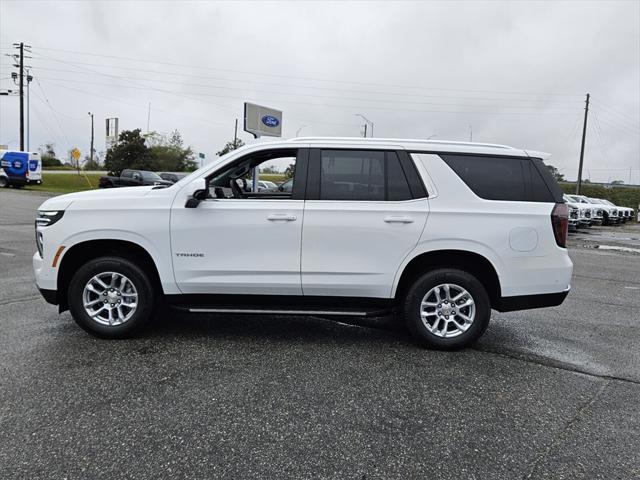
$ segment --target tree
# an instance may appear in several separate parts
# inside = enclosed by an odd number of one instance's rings
[[[268,165],[264,167],[260,167],[260,172],[266,174],[276,174],[281,173],[275,165]]]
[[[39,147],[40,156],[41,158],[43,167],[47,167],[62,166],[62,162],[56,158],[55,147],[54,143],[47,143]]]
[[[240,139],[239,138],[234,141],[233,140],[226,143],[222,150],[218,151],[216,154],[217,156],[221,156],[226,154],[244,145],[244,142]]]
[[[104,155],[102,151],[99,153],[94,153],[94,157],[92,161],[90,155],[85,155],[84,160],[83,168],[86,170],[100,170],[102,167],[102,159]]]
[[[295,163],[292,163],[286,168],[284,174],[286,178],[293,178],[293,177],[295,173]]]
[[[557,181],[565,181],[564,175],[560,173],[558,169],[552,165],[546,165],[546,166],[551,174],[552,174]]]
[[[145,139],[141,134],[141,129],[129,130],[122,131],[119,136],[119,141],[108,150],[104,164],[105,167],[111,175],[119,176],[123,170],[128,168],[144,170],[151,170],[153,167],[153,157],[150,150],[145,144]]]
[[[196,170],[197,166],[192,149],[183,147],[184,142],[179,131],[175,130],[167,137],[163,137],[159,140],[154,137],[154,145],[149,149],[153,159],[154,170],[161,171],[191,171]]]

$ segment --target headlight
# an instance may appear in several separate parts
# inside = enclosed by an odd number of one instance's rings
[[[38,211],[36,219],[36,226],[51,226],[62,218],[64,213],[64,209],[60,211]]]
[[[41,258],[43,258],[43,236],[42,232],[38,231],[38,227],[47,227],[52,225],[58,221],[63,217],[64,211],[62,210],[60,211],[37,211],[37,214],[35,222],[35,237],[37,248]]]

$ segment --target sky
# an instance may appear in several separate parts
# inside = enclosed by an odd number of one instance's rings
[[[138,128],[166,134],[177,129],[189,146],[209,160],[233,137],[236,117],[239,121],[239,137],[250,143],[253,137],[241,130],[244,100],[283,110],[283,136],[362,136],[362,115],[373,123],[373,136],[389,138],[419,138],[496,143],[551,153],[550,162],[569,179],[576,179],[586,92],[591,94],[586,140],[584,177],[596,181],[620,180],[640,184],[640,1],[423,1],[392,2],[284,1],[223,2],[203,1],[58,1],[0,0],[0,89],[17,89],[11,79],[13,43],[22,42],[31,46],[30,71],[34,78],[30,85],[30,150],[52,141],[60,158],[73,147],[89,152],[91,111],[94,115],[97,151],[105,151],[105,117],[119,117],[120,130]],[[0,96],[0,144],[19,148],[18,96]]]

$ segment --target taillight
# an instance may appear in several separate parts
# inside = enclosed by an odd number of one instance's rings
[[[566,249],[566,245],[568,233],[568,222],[569,210],[567,205],[563,203],[556,203],[551,214],[551,221],[554,234],[557,245]]]

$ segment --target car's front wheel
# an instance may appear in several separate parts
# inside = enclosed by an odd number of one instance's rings
[[[103,338],[126,338],[141,328],[152,317],[155,301],[155,294],[153,284],[147,273],[134,262],[126,258],[111,256],[91,260],[78,269],[72,278],[68,290],[68,303],[71,314],[80,327],[93,335]]]
[[[9,184],[7,177],[1,176],[0,177],[0,188],[6,188],[10,185]]]
[[[431,271],[417,278],[406,294],[403,311],[406,324],[413,337],[422,345],[433,349],[451,350],[466,347],[475,342],[484,332],[488,325],[491,311],[489,298],[485,289],[478,279],[469,273],[461,270],[444,268]]]

